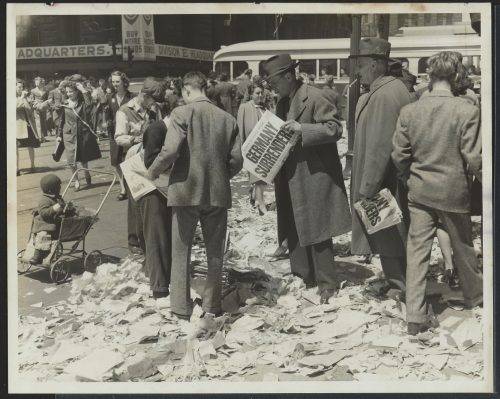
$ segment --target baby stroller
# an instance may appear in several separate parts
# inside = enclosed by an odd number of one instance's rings
[[[34,216],[32,221],[29,239],[26,248],[18,252],[18,273],[23,274],[28,272],[32,266],[50,269],[50,277],[53,282],[60,283],[66,281],[70,273],[69,263],[72,258],[82,258],[84,263],[84,270],[93,272],[102,262],[102,252],[98,250],[87,252],[85,246],[85,237],[98,219],[98,215],[116,180],[116,175],[113,173],[82,168],[78,168],[72,176],[62,194],[63,200],[68,189],[72,184],[78,172],[86,170],[95,173],[112,175],[113,179],[96,211],[85,209],[75,216],[68,217],[62,216],[58,238],[54,239],[50,244],[50,250],[47,256],[43,260],[41,264],[33,265],[29,262],[35,252],[33,228]],[[63,243],[68,245],[72,243],[69,248],[64,248]]]

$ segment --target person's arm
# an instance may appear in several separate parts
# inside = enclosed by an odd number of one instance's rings
[[[239,173],[242,168],[243,164],[243,159],[241,149],[241,137],[238,132],[238,126],[235,122],[231,138],[230,151],[228,155],[228,159],[227,164],[230,178],[234,177],[238,173]]]
[[[39,205],[38,211],[40,216],[42,220],[49,223],[53,223],[58,215],[62,213],[63,209],[57,202],[55,204],[47,198],[43,198]]]
[[[386,96],[372,96],[369,101],[369,108],[370,112],[368,124],[369,131],[366,135],[366,155],[360,181],[360,197],[371,198],[380,191],[392,153],[393,147],[392,141],[400,111],[403,105],[396,95],[388,95]]]
[[[115,133],[114,137],[117,144],[127,149],[133,145],[134,141],[134,136],[129,134],[130,132],[130,124],[126,115],[120,108],[116,113],[115,122]]]
[[[398,176],[405,184],[409,176],[409,172],[412,160],[412,149],[408,134],[408,130],[406,118],[406,114],[403,109],[397,122],[396,129],[392,140],[393,150],[391,154],[392,160],[398,172]]]
[[[335,105],[331,103],[322,95],[318,95],[315,99],[313,106],[313,117],[314,123],[301,123],[300,125],[302,144],[303,147],[313,146],[318,145],[337,142],[342,136],[343,129],[340,121],[336,117],[336,110]],[[293,121],[296,125],[298,122]]]
[[[173,110],[171,114],[169,127],[161,150],[149,168],[148,167],[147,177],[152,180],[156,179],[164,171],[178,158],[180,149],[187,135],[188,126],[187,122],[188,118],[185,113],[184,106]]]
[[[477,179],[482,183],[482,149],[480,125],[480,113],[479,108],[475,107],[471,107],[461,128],[460,149],[463,159],[469,166],[472,172]]]

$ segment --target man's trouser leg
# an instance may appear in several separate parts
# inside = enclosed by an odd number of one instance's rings
[[[167,208],[167,199],[156,190],[142,197],[138,202],[138,206],[142,218],[145,248],[145,262],[151,289],[156,292],[168,292],[170,282],[171,268],[171,208]]]
[[[208,207],[200,207],[200,219],[203,236],[206,247],[208,271],[203,298],[203,311],[211,313],[221,313],[222,279],[222,271],[225,241],[227,226],[227,209],[219,207]]]
[[[127,217],[128,240],[128,244],[129,250],[134,251],[140,248],[144,252],[144,244],[139,238],[140,235],[142,235],[142,223],[138,223],[140,220],[139,213],[137,209],[137,202],[133,198],[129,188],[128,183],[124,180],[126,190],[128,198]]]
[[[311,245],[307,247],[312,259],[312,263],[317,284],[320,291],[327,289],[330,290],[336,289],[335,266],[332,239],[323,242]]]
[[[463,214],[440,211],[437,212],[449,235],[453,252],[454,262],[457,268],[458,275],[463,293],[465,305],[469,307],[473,307],[482,303],[483,299],[483,277],[479,267],[472,240],[472,226],[470,214]]]
[[[410,223],[407,244],[406,296],[406,301],[407,321],[414,323],[424,323],[428,322],[426,296],[425,298],[427,280],[426,276],[429,266],[433,240],[435,235],[438,218],[434,211],[427,207],[413,203],[409,203],[410,219]]]
[[[171,308],[174,313],[185,316],[190,316],[192,313],[192,302],[190,294],[190,267],[191,247],[199,217],[199,207],[187,206],[185,207],[172,207],[172,261],[171,284],[171,290],[170,294],[171,300]]]
[[[406,273],[406,256],[392,256],[380,255],[381,263],[384,274],[390,285],[395,288],[405,291]]]

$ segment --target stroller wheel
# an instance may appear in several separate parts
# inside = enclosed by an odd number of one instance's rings
[[[97,267],[102,263],[102,259],[103,257],[102,252],[98,250],[94,250],[94,251],[89,252],[86,256],[84,260],[84,270],[90,272],[94,273]]]
[[[66,259],[62,258],[52,264],[50,270],[50,277],[53,282],[58,283],[58,284],[63,282],[66,281],[69,276],[69,267],[68,262]]]
[[[24,259],[25,252],[26,250],[24,249],[20,251],[19,250],[17,257],[17,266],[18,274],[23,274],[27,272],[28,272],[32,265],[31,264],[28,260]]]

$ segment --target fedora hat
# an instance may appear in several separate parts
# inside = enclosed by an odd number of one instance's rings
[[[290,54],[279,54],[274,56],[273,56],[268,59],[262,63],[262,67],[265,74],[265,78],[267,79],[273,76],[283,73],[296,67],[300,63],[297,61],[292,61]]]
[[[390,42],[384,39],[375,37],[367,37],[361,39],[359,45],[359,54],[355,55],[350,55],[349,58],[367,57],[388,59],[389,57],[391,46]]]

